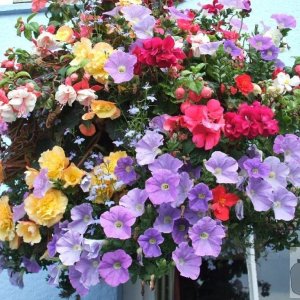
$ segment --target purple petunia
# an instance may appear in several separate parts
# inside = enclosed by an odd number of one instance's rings
[[[83,242],[83,251],[82,256],[83,256],[89,259],[93,259],[97,258],[103,245],[105,244],[105,240],[98,240],[88,239],[84,239]]]
[[[221,44],[223,44],[223,41],[218,41],[216,42],[212,42],[200,44],[198,45],[199,53],[202,55],[214,55],[217,51]]]
[[[103,213],[100,217],[100,223],[104,230],[105,235],[110,238],[117,238],[123,240],[127,239],[131,237],[131,227],[135,222],[136,218],[131,212],[130,210],[122,206],[114,206],[108,211]]]
[[[275,216],[275,219],[280,220],[290,221],[291,220],[295,217],[295,211],[298,201],[297,197],[291,192],[287,190],[284,188],[279,188],[274,192],[273,197],[273,205],[272,205]]]
[[[94,222],[92,216],[93,209],[90,203],[83,203],[83,204],[76,206],[71,209],[71,216],[72,222],[70,222],[68,226],[72,231],[77,232],[81,234],[85,233],[89,225],[93,223]]]
[[[300,165],[294,164],[289,166],[290,172],[288,176],[288,180],[294,187],[299,188],[300,188]]]
[[[136,158],[139,165],[146,165],[154,162],[155,159],[157,155],[161,153],[161,150],[158,148],[163,145],[163,135],[159,134],[159,133],[148,130],[142,139],[138,141],[135,147],[136,154]]]
[[[175,243],[179,244],[188,240],[188,232],[190,224],[187,219],[183,218],[178,218],[180,219],[175,220],[172,232],[172,237]]]
[[[114,171],[114,173],[117,177],[120,180],[125,184],[131,185],[132,184],[137,180],[137,174],[134,169],[133,165],[134,163],[133,159],[130,157],[122,157],[124,158],[120,158],[117,162],[117,165]]]
[[[80,261],[76,263],[75,268],[75,269],[81,273],[81,275],[80,282],[86,287],[94,286],[94,285],[98,284],[100,280],[98,270],[100,260],[99,258],[89,259],[85,257],[80,259]]]
[[[125,195],[121,197],[119,204],[121,206],[128,208],[135,217],[139,217],[139,216],[143,215],[145,209],[144,205],[148,197],[147,191],[136,188],[132,190],[131,190]]]
[[[250,1],[246,0],[219,0],[218,2],[223,5],[227,6],[231,8],[237,9],[250,10]]]
[[[262,162],[261,161],[259,158],[251,158],[253,159],[248,159],[243,162],[243,166],[247,173],[250,178],[262,178],[268,175],[270,170],[268,165]]]
[[[206,169],[213,174],[216,178],[217,179],[217,183],[237,183],[238,181],[238,175],[237,171],[238,169],[238,164],[236,160],[224,153],[219,151],[215,151],[211,156],[209,160],[204,163]]]
[[[175,9],[177,8],[173,6],[171,7],[170,7],[165,8],[169,11],[171,18],[184,20],[191,20],[191,16],[190,18],[188,15],[177,9]]]
[[[257,50],[261,51],[266,50],[273,46],[274,45],[273,42],[272,38],[263,36],[259,34],[254,36],[249,39],[249,44],[254,48]]]
[[[69,279],[71,284],[76,291],[80,296],[84,296],[88,294],[89,290],[87,287],[82,284],[81,279],[82,275],[79,271],[75,269],[75,266],[71,266],[70,268],[69,266]]]
[[[129,279],[129,273],[128,269],[132,263],[132,258],[123,250],[118,248],[118,250],[110,252],[105,253],[102,257],[99,267],[99,274],[109,286],[115,287],[128,281]]]
[[[296,20],[293,16],[284,14],[274,14],[270,17],[274,19],[275,19],[277,23],[279,28],[289,28],[291,29],[296,27]]]
[[[152,172],[159,171],[157,170],[163,169],[168,170],[174,173],[175,173],[183,166],[183,162],[180,160],[167,153],[160,156],[152,163],[148,165],[149,170]]]
[[[143,250],[145,257],[157,257],[161,255],[162,253],[160,248],[159,245],[163,243],[164,239],[159,231],[153,228],[149,228],[143,233],[145,234],[140,235],[138,239],[138,243]]]
[[[59,285],[59,281],[62,269],[63,269],[63,265],[59,264],[54,264],[49,266],[48,267],[48,273],[49,277],[48,282],[50,285],[58,286]]]
[[[16,222],[24,217],[26,213],[24,207],[24,202],[20,203],[22,204],[13,207],[13,221]]]
[[[228,53],[234,58],[235,58],[241,55],[242,54],[242,50],[238,47],[236,46],[234,42],[230,40],[226,40],[224,43],[224,51]]]
[[[180,218],[180,210],[176,208],[171,207],[170,204],[164,203],[159,206],[158,211],[159,215],[156,219],[153,226],[156,229],[160,232],[167,233],[171,233],[173,229],[174,223],[174,221]]]
[[[48,177],[48,170],[46,169],[41,169],[39,173],[34,180],[33,185],[33,195],[38,198],[41,198],[45,196],[46,192],[50,189],[51,185],[51,184]]]
[[[180,180],[179,184],[177,188],[177,194],[176,201],[171,203],[172,207],[179,207],[184,202],[187,197],[189,192],[192,188],[193,186],[193,182],[190,178],[189,174],[187,172],[183,172],[181,173],[180,174]]]
[[[136,4],[133,5],[125,6],[121,8],[121,11],[123,15],[126,20],[132,23],[137,23],[139,22],[150,15],[152,12],[150,9],[144,6],[140,5],[134,5]]]
[[[199,277],[200,273],[200,266],[202,262],[202,258],[196,255],[195,254],[193,248],[187,245],[189,244],[185,242],[180,244],[179,245],[172,253],[172,258],[175,263],[176,267],[180,273],[180,275],[195,280]]]
[[[267,61],[271,61],[276,60],[278,56],[280,51],[279,48],[274,45],[269,48],[265,50],[261,51],[261,55],[262,59],[266,60]]]
[[[291,164],[295,163],[299,164],[300,160],[300,138],[297,136],[293,134],[288,134],[284,135],[278,135],[275,139],[273,147],[273,151],[277,154],[279,154],[283,153],[284,155],[284,161],[288,163],[288,164],[293,163]]]
[[[192,241],[192,245],[196,255],[203,256],[207,255],[216,257],[220,254],[221,248],[222,240],[225,236],[224,228],[220,225],[214,220],[209,217],[204,217],[196,223],[193,227],[189,229],[189,236]]]
[[[137,60],[136,56],[126,53],[122,51],[116,51],[111,54],[106,63],[104,67],[104,70],[109,73],[109,74],[117,84],[129,81],[133,78],[134,74],[134,65],[136,64]]]
[[[193,187],[188,194],[189,202],[189,208],[195,211],[202,211],[204,212],[208,210],[208,201],[212,200],[213,196],[212,197],[212,193],[207,185],[203,183],[200,183]]]
[[[30,259],[24,256],[22,258],[22,262],[27,271],[28,272],[33,273],[37,273],[41,270],[41,266],[38,264],[34,258],[30,258]]]
[[[188,221],[191,225],[193,225],[195,224],[206,215],[206,212],[198,211],[197,212],[193,210],[191,210],[188,206],[184,211],[184,216]]]
[[[168,170],[158,170],[152,174],[153,176],[148,179],[145,184],[145,189],[148,194],[149,198],[154,205],[158,205],[164,203],[169,203],[175,201],[178,193],[177,188],[180,182],[180,176],[177,174],[175,174]]]
[[[152,16],[148,16],[139,22],[133,25],[133,30],[136,35],[138,39],[147,39],[152,37],[153,35],[153,29],[155,25],[155,18]]]

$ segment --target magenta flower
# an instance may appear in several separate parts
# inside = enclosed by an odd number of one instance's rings
[[[291,28],[296,28],[296,20],[293,16],[284,14],[274,14],[270,17],[274,19],[275,19],[278,25],[278,27],[283,28],[288,28],[293,29]]]
[[[131,237],[131,227],[135,222],[136,219],[129,209],[121,206],[114,206],[108,211],[103,213],[100,217],[100,223],[104,230],[105,235],[110,238],[117,238],[123,240],[127,239]]]
[[[76,232],[68,231],[62,235],[58,240],[56,243],[56,250],[59,254],[59,257],[62,263],[67,266],[72,266],[75,262],[79,261],[82,250],[82,243],[83,239],[82,235]]]
[[[138,243],[143,250],[145,257],[157,257],[161,255],[162,253],[160,248],[159,245],[163,243],[164,239],[159,231],[153,228],[150,228],[145,231],[143,235],[140,235],[138,239]]]
[[[40,198],[44,197],[47,191],[50,189],[51,185],[51,184],[48,177],[48,170],[46,169],[41,169],[38,175],[34,180],[33,185],[33,193],[35,197]]]
[[[139,165],[146,165],[154,162],[156,156],[161,153],[161,151],[158,147],[163,145],[163,135],[160,134],[155,132],[151,131],[148,130],[141,140],[138,141],[135,147],[136,154],[136,158]]]
[[[99,266],[99,273],[100,275],[108,285],[115,287],[128,281],[129,279],[129,273],[128,269],[132,263],[132,259],[124,250],[118,249],[118,250],[110,252],[105,253],[103,256]]]
[[[172,232],[172,237],[173,239],[176,244],[179,244],[188,240],[188,232],[190,224],[189,223],[186,218],[180,218],[176,220],[175,220]]]
[[[123,157],[118,160],[116,168],[115,167],[114,173],[117,177],[120,180],[125,184],[131,185],[132,184],[137,180],[137,174],[134,169],[133,165],[134,163],[133,159],[130,157]]]
[[[237,183],[238,181],[238,174],[237,172],[238,168],[238,164],[236,160],[224,153],[219,151],[215,151],[207,162],[204,163],[206,169],[213,174],[216,178],[217,183]]]
[[[153,172],[153,176],[146,181],[145,185],[145,189],[148,194],[149,198],[154,205],[159,205],[163,203],[168,203],[176,201],[177,194],[178,194],[177,190],[180,180],[180,176],[177,174],[175,174],[168,170],[157,170],[159,171]]]
[[[273,38],[263,36],[258,34],[254,36],[249,39],[249,44],[254,48],[259,51],[266,50],[273,46],[274,45],[272,39]]]
[[[200,273],[200,268],[202,261],[201,257],[195,255],[193,248],[187,245],[189,244],[185,242],[180,244],[179,245],[172,254],[172,258],[175,263],[176,267],[180,273],[180,275],[195,280],[199,277]]]
[[[221,248],[222,240],[225,236],[224,228],[220,225],[214,220],[209,217],[204,217],[196,223],[193,227],[189,229],[189,236],[192,241],[192,245],[196,255],[201,256],[207,256],[207,255],[216,257],[220,254]]]
[[[157,170],[163,169],[168,170],[174,173],[175,173],[183,166],[183,162],[180,160],[167,153],[160,156],[152,163],[148,165],[149,170],[152,172],[159,171]]]
[[[119,205],[124,207],[130,210],[131,213],[136,217],[143,215],[145,209],[144,205],[148,197],[147,191],[136,188],[134,189],[129,191],[126,195],[122,196],[120,200]]]
[[[208,201],[212,200],[213,196],[212,197],[212,193],[207,185],[203,183],[199,183],[188,193],[189,203],[190,210],[191,209],[197,211],[202,211],[204,212],[208,210]]]
[[[284,188],[279,188],[274,192],[273,197],[273,210],[275,215],[275,219],[280,220],[288,221],[292,220],[295,216],[295,211],[298,201],[297,197],[291,192],[290,192]]]
[[[134,55],[129,54],[122,51],[116,51],[111,54],[104,67],[104,70],[109,73],[109,74],[117,84],[129,81],[133,78],[134,74],[134,65],[136,64],[137,60],[136,56]]]
[[[181,213],[179,209],[171,207],[170,204],[164,203],[159,206],[158,211],[159,215],[156,219],[153,226],[156,229],[160,232],[167,233],[171,233],[173,229],[174,223],[174,221],[180,218]]]
[[[71,209],[71,216],[72,222],[70,222],[68,226],[72,231],[77,232],[81,234],[85,233],[89,225],[93,223],[93,221],[92,214],[93,210],[92,206],[88,203],[83,203],[83,204],[76,206]]]

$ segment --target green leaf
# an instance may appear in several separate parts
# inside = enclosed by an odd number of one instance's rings
[[[10,79],[9,78],[5,78],[1,80],[0,83],[0,87],[2,87],[6,85],[6,84],[10,82]]]
[[[88,59],[84,59],[79,65],[70,67],[70,69],[69,67],[66,73],[67,75],[68,76],[80,69],[84,67],[89,61]]]
[[[29,15],[27,19],[27,23],[29,23],[31,19],[32,19],[39,13],[33,13]]]
[[[31,78],[30,74],[28,72],[22,71],[20,72],[18,72],[15,77],[16,78],[24,77],[28,77]]]

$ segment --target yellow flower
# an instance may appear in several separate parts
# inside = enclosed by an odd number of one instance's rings
[[[8,204],[9,198],[6,196],[4,196],[0,198],[0,240],[3,241],[10,241],[14,238],[15,234],[15,228],[13,220],[13,216],[9,203]]]
[[[40,158],[39,159],[39,163],[41,168],[49,169],[48,170],[48,177],[51,179],[60,179],[62,175],[63,170],[69,165],[69,161],[68,158],[66,158],[64,150],[60,147],[58,146],[54,146],[52,150],[48,150],[42,153]]]
[[[65,25],[61,27],[60,27],[57,32],[55,36],[56,39],[60,41],[68,43],[72,42],[73,38],[74,31],[73,33],[73,31],[69,26]]]
[[[40,242],[41,241],[41,237],[39,229],[39,225],[36,224],[36,223],[29,221],[19,221],[16,227],[16,232],[18,236],[23,238],[23,240],[25,243],[29,243],[32,245]]]
[[[91,105],[91,109],[93,113],[97,115],[98,118],[112,118],[117,114],[119,109],[117,108],[115,103],[103,100],[92,100]]]
[[[142,4],[142,1],[140,0],[118,0],[120,1],[116,4],[122,6],[127,6],[133,4],[138,4],[138,5]]]
[[[73,53],[75,57],[70,63],[71,66],[76,66],[80,64],[84,59],[89,59],[91,56],[92,46],[92,42],[88,39],[83,37],[80,42],[76,42],[74,45],[73,49]]]
[[[33,184],[35,179],[38,175],[39,173],[39,171],[33,168],[27,167],[27,171],[25,171],[25,181],[29,189],[32,189],[33,188]]]
[[[25,206],[24,207],[27,214],[30,219],[40,225],[50,227],[60,221],[66,209],[68,202],[67,198],[61,191],[53,189],[49,189],[43,198],[37,198],[32,194],[27,197],[24,201]]]
[[[21,243],[20,237],[17,235],[15,235],[13,239],[10,241],[9,242],[9,248],[13,250],[17,250],[19,247]]]
[[[80,184],[81,180],[85,173],[85,172],[77,167],[76,166],[74,163],[71,163],[70,166],[63,171],[62,178],[65,182],[65,183],[64,187],[73,186]]]
[[[117,166],[117,163],[120,158],[122,158],[127,157],[127,153],[124,151],[119,151],[115,152],[111,152],[108,157],[104,157],[103,162],[100,166],[102,170],[104,170],[109,174],[114,174],[115,167]]]

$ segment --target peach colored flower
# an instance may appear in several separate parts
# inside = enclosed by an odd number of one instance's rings
[[[61,27],[57,30],[57,31],[55,36],[56,40],[68,43],[71,43],[73,41],[73,37],[74,33],[72,29],[72,28],[68,27],[70,26],[65,25]]]
[[[29,221],[19,221],[17,225],[16,226],[16,232],[19,237],[22,237],[24,242],[27,243],[31,244],[31,245],[39,243],[41,241],[41,237],[39,229],[40,226],[33,222]]]
[[[10,241],[14,238],[15,234],[15,228],[13,220],[13,214],[11,210],[11,208],[8,202],[9,202],[9,198],[6,196],[4,196],[0,198],[0,240],[3,241]]]

